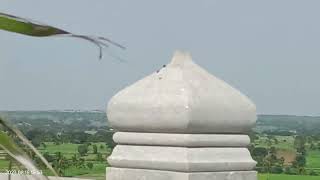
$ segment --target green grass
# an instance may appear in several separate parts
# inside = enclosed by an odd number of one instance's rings
[[[292,175],[276,174],[270,174],[270,176],[269,180],[319,180],[320,178],[320,176],[304,176]],[[269,175],[266,174],[259,174],[259,179],[257,180],[267,180],[267,176]]]
[[[93,179],[91,178],[98,180],[105,180],[106,170],[106,165],[107,167],[106,163],[102,163],[98,164],[99,163],[95,164],[94,165],[93,169],[89,171],[89,173],[81,175],[75,175],[75,177],[79,177],[84,178]]]
[[[0,160],[0,172],[2,172],[6,170],[7,168],[8,170],[9,161],[5,160]]]
[[[320,151],[308,151],[307,154],[307,168],[320,168]]]
[[[71,176],[69,177],[79,176],[83,176],[87,177],[91,176],[105,176],[106,166],[107,166],[106,163],[94,163],[93,169],[91,170],[87,168],[82,168],[80,169],[75,167],[71,167],[65,170],[65,176]],[[93,175],[94,174],[96,175]]]
[[[64,143],[66,144],[55,145],[54,143],[50,142],[46,142],[46,146],[48,146],[44,149],[45,148],[41,148],[41,151],[44,152],[55,153],[53,152],[70,153],[76,153],[78,152],[77,149],[79,145],[80,144]],[[98,152],[102,153],[106,153],[111,150],[105,147],[105,144],[105,143],[93,143],[91,144],[96,144],[98,148]],[[89,153],[93,153],[92,146],[89,146]],[[103,149],[100,149],[100,145],[103,145],[104,147]]]
[[[51,142],[46,142],[46,148],[41,147],[40,150],[42,153],[47,152],[50,154],[54,154],[56,152],[61,152],[66,158],[71,159],[71,158],[74,154],[78,154],[78,146],[81,144],[74,144],[68,143],[57,145]],[[93,144],[91,145],[96,144],[98,148],[98,152],[103,154],[103,155],[107,154],[111,152],[111,149],[106,147],[105,144],[106,143],[91,143]],[[93,154],[93,150],[92,146],[90,146],[88,147],[89,151],[87,155],[82,157],[86,160],[95,160],[96,158],[96,154]],[[100,149],[100,145],[102,145],[105,147],[102,149]]]
[[[84,168],[78,168],[73,166],[68,168],[64,170],[64,176],[67,177],[83,177],[81,178],[89,177],[96,179],[100,179],[104,177],[105,177],[105,175],[107,164],[106,162],[95,162],[91,161],[93,162],[93,167],[92,169]],[[53,174],[47,169],[46,169],[42,172],[47,176],[53,176]],[[87,178],[89,179],[91,178]]]
[[[47,152],[51,153],[60,152],[63,154],[66,153],[77,153],[77,149],[78,145],[76,144],[67,143],[65,144],[55,145],[54,143],[48,142],[46,143],[46,147],[45,149],[41,149],[42,152]]]
[[[93,169],[91,170],[87,168],[81,168],[71,167],[65,170],[64,174],[66,175],[64,176],[75,177],[93,177],[97,179],[105,177],[105,173],[107,165],[107,161],[101,162],[95,161],[97,155],[93,154],[93,150],[92,145],[95,144],[97,145],[99,154],[101,152],[104,158],[106,154],[111,153],[111,149],[107,148],[105,144],[106,143],[91,143],[93,144],[89,147],[89,151],[87,155],[82,157],[86,160],[86,163],[90,161],[94,164]],[[73,144],[69,143],[57,145],[51,142],[47,142],[46,144],[46,148],[41,148],[40,151],[44,153],[44,152],[48,152],[49,154],[53,154],[56,152],[61,152],[66,158],[70,159],[74,154],[78,154],[78,146],[81,144]],[[104,147],[102,150],[99,145],[103,145]]]
[[[88,155],[81,157],[86,160],[86,164],[88,162],[92,162],[93,164],[93,169],[71,167],[65,170],[65,176],[74,177],[81,177],[85,178],[86,177],[90,177],[96,179],[105,179],[105,173],[107,165],[107,161],[106,160],[102,162],[95,161],[97,155],[93,154],[93,150],[92,146],[89,146],[89,150]],[[46,148],[41,147],[39,149],[42,153],[47,152],[50,154],[54,154],[56,152],[61,152],[65,157],[70,158],[75,154],[78,154],[78,148],[79,144],[73,144],[69,143],[57,145],[53,144],[55,143],[47,142],[46,144]],[[107,148],[105,144],[106,143],[91,143],[97,145],[99,154],[100,153],[102,153],[104,159],[105,158],[107,153],[108,155],[111,151],[111,149]],[[0,172],[4,171],[9,168],[8,167],[8,161],[6,160],[0,160]],[[44,174],[49,175],[53,175],[48,170],[44,170]],[[102,150],[99,145],[103,145],[104,147]]]

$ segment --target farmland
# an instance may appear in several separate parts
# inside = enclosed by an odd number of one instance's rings
[[[93,112],[69,112],[49,111],[19,112],[2,112],[3,117],[4,116],[17,126],[48,160],[60,174],[61,176],[76,177],[83,177],[95,179],[104,179],[105,175],[105,169],[108,165],[106,159],[110,154],[114,145],[112,138],[113,132],[112,128],[108,126],[108,122],[104,112],[97,111]],[[269,180],[293,180],[297,179],[302,180],[307,180],[320,179],[320,159],[320,117],[260,115],[258,119],[257,126],[254,131],[250,136],[252,144],[249,148],[255,159],[258,163],[257,168],[259,172],[259,180],[266,180],[269,173],[275,173],[270,175]],[[35,156],[33,159],[47,176],[52,174],[40,163]],[[8,169],[9,161],[0,159],[0,170]],[[18,164],[14,163],[12,168],[19,168]]]
[[[319,176],[306,176],[290,175],[285,175],[281,174],[279,175],[274,174],[270,174],[269,176],[269,180],[319,180]],[[268,175],[266,174],[259,174],[259,180],[268,180]]]

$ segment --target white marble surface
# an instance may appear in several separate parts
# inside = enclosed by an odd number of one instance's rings
[[[134,169],[114,168],[107,168],[106,180],[257,180],[257,173],[254,171],[241,171],[219,172],[210,172],[192,173],[188,173],[168,171],[147,170],[143,169]]]
[[[112,98],[108,104],[107,113],[110,124],[116,129],[120,131],[142,132],[195,133],[244,133],[250,130],[254,126],[256,119],[256,109],[254,104],[244,95],[223,81],[212,75],[191,60],[191,56],[187,53],[178,52],[167,66],[159,71],[154,73],[126,88],[121,91]]]
[[[257,180],[256,172],[252,171],[256,164],[246,147],[251,141],[246,134],[256,123],[256,107],[247,97],[229,85],[206,71],[191,60],[191,56],[187,53],[178,52],[167,66],[117,93],[109,102],[107,110],[107,116],[112,127],[119,131],[114,136],[114,140],[117,144],[107,162],[112,166],[107,172],[107,180]]]
[[[173,171],[192,172],[229,171],[242,171],[251,170],[255,167],[256,163],[251,157],[249,151],[245,148],[195,148],[177,147],[155,146],[145,146],[123,145],[117,145],[114,149],[111,156],[108,159],[109,164],[113,167],[146,169],[153,169]]]
[[[116,132],[113,137],[113,139],[116,143],[121,144],[143,145],[166,146],[192,147],[247,147],[250,143],[250,139],[248,135],[238,134],[177,134],[169,133],[171,134],[165,133],[147,133],[125,132]]]

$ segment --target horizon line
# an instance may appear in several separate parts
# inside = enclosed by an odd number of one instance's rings
[[[2,112],[77,112],[75,111],[82,112],[102,112],[106,113],[106,110],[98,109],[50,109],[48,110],[0,110],[0,114]],[[308,115],[288,114],[270,113],[257,113],[257,116],[269,115],[278,116],[294,116],[311,117],[320,117],[320,115]]]

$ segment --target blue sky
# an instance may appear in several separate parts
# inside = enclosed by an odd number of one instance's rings
[[[131,1],[127,0],[83,1],[85,0],[51,1],[36,0],[22,1],[2,0],[0,11],[25,17],[56,26],[75,33],[105,36],[125,45],[128,49],[122,52],[114,48],[105,51],[105,57],[98,61],[98,49],[91,44],[81,40],[68,38],[33,38],[0,31],[0,110],[36,110],[59,109],[105,109],[108,100],[119,90],[153,72],[168,62],[176,48],[192,52],[194,61],[218,77],[224,80],[248,96],[256,103],[258,113],[275,114],[320,115],[320,86],[319,82],[320,72],[320,44],[319,1],[273,0],[266,1],[246,0],[221,1],[207,0],[197,1],[175,0],[152,1],[142,0]],[[127,61],[123,63],[107,55],[110,51]]]

